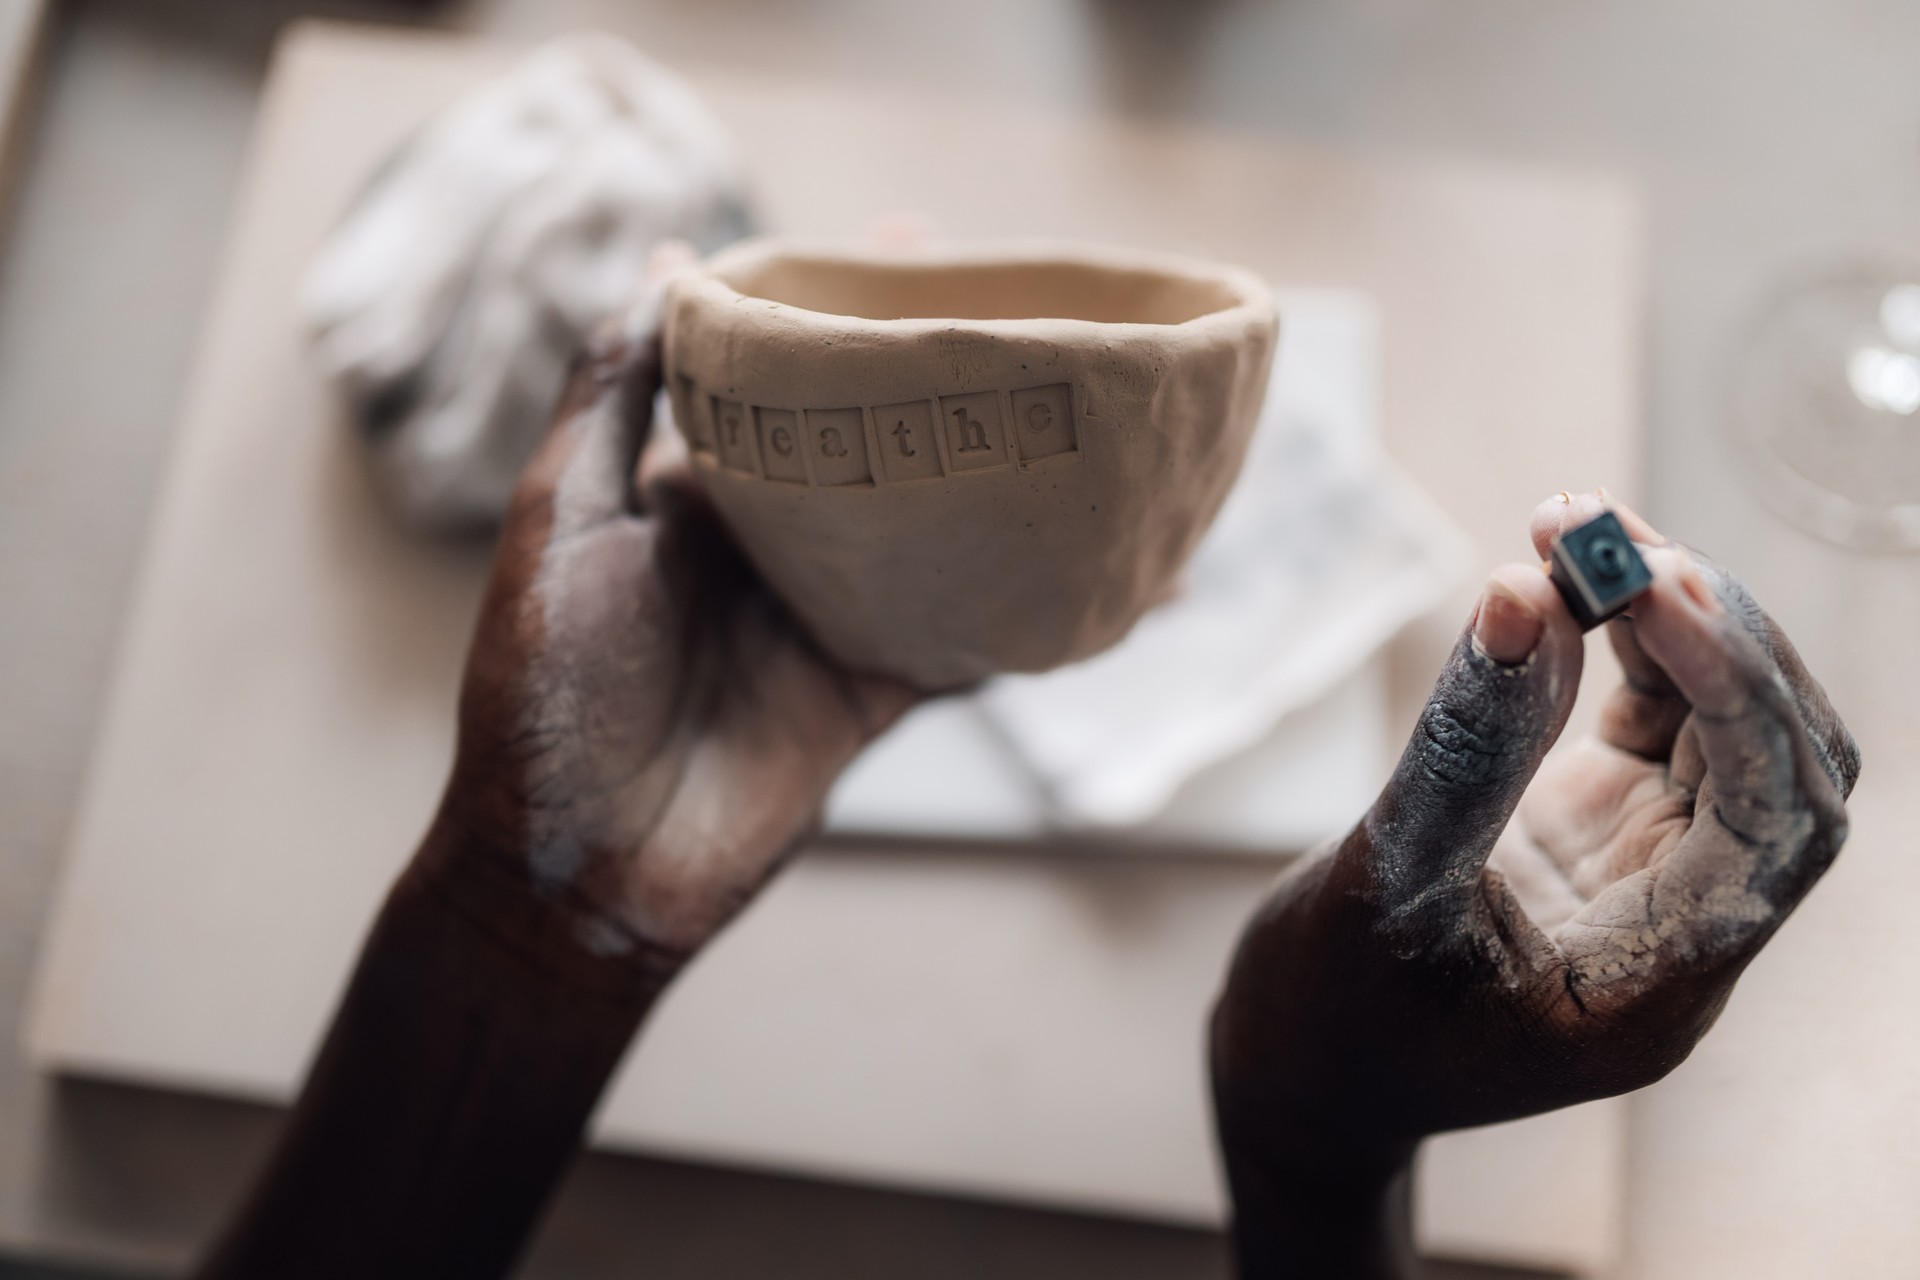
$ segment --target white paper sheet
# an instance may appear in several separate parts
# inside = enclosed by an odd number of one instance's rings
[[[1380,330],[1377,307],[1364,293],[1333,290],[1279,290],[1284,336],[1272,386],[1242,477],[1183,578],[1181,595],[1149,614],[1116,649],[1056,673],[996,680],[976,697],[924,708],[849,773],[828,810],[835,830],[999,839],[1084,831],[1152,842],[1280,850],[1305,848],[1350,822],[1365,806],[1385,764],[1384,698],[1374,655],[1401,625],[1436,606],[1457,583],[1466,557],[1466,537],[1390,464],[1379,447]]]

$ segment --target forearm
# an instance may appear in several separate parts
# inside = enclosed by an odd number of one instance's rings
[[[1305,1169],[1296,1173],[1276,1170],[1271,1162],[1243,1151],[1227,1150],[1225,1160],[1233,1205],[1231,1233],[1238,1280],[1411,1280],[1418,1272],[1412,1238],[1412,1153],[1382,1161],[1378,1169],[1358,1174]]]
[[[201,1280],[383,1280],[387,1277],[499,1277],[508,1271],[573,1154],[596,1100],[672,967],[592,954],[575,939],[576,927],[563,910],[534,898],[508,875],[464,870],[461,858],[431,842],[393,889],[363,947],[358,965],[277,1151],[240,1216],[199,1274]]]
[[[1209,1027],[1211,1090],[1216,1127],[1232,1204],[1231,1232],[1238,1280],[1410,1280],[1417,1272],[1412,1239],[1412,1165],[1419,1143],[1376,1131],[1377,1111],[1358,1102],[1337,1077],[1350,1075],[1323,1061],[1305,1063],[1286,1049],[1322,1046],[1327,1034],[1324,1016],[1285,1017],[1286,1003],[1247,977],[1272,972],[1274,958],[1258,950],[1275,935],[1256,929],[1248,934]]]

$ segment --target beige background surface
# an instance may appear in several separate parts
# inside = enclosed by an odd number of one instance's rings
[[[1911,72],[1920,12],[1901,0],[1638,0],[1568,7],[1495,0],[1213,0],[979,0],[967,6],[875,0],[796,6],[772,0],[493,0],[443,11],[455,23],[529,37],[585,19],[626,30],[662,54],[854,76],[911,95],[932,79],[997,102],[1103,107],[1348,144],[1617,167],[1647,192],[1652,258],[1649,427],[1653,514],[1738,565],[1786,623],[1860,731],[1868,759],[1852,848],[1747,979],[1713,1038],[1672,1080],[1636,1100],[1630,1275],[1904,1276],[1920,1252],[1918,1038],[1905,1011],[1920,963],[1911,929],[1913,805],[1899,794],[1920,759],[1911,655],[1920,583],[1913,561],[1856,561],[1781,526],[1728,473],[1718,433],[1730,346],[1782,272],[1861,248],[1911,244],[1920,206],[1920,81]],[[70,820],[115,631],[229,208],[270,30],[292,9],[400,13],[402,6],[210,0],[68,0],[0,281],[0,975],[0,1013],[14,1022],[49,882]],[[739,1274],[804,1255],[833,1276],[899,1274],[902,1253],[927,1260],[926,1275],[1214,1275],[1220,1258],[1207,1236],[599,1159],[569,1185],[534,1268],[539,1274],[605,1275],[609,1215],[652,1233],[660,1275]],[[265,1113],[134,1091],[50,1085],[7,1060],[1,1073],[0,1222],[5,1242],[135,1259],[177,1257],[211,1220],[271,1130]],[[736,1211],[722,1221],[701,1210],[719,1195]]]
[[[174,449],[29,1033],[41,1061],[99,1074],[283,1097],[297,1078],[374,903],[429,811],[446,756],[454,683],[483,558],[410,540],[383,521],[301,350],[290,308],[300,270],[358,180],[425,113],[492,60],[493,51],[329,30],[296,36],[270,86],[232,249]],[[602,1112],[607,1143],[1194,1222],[1218,1216],[1199,1051],[1201,1017],[1238,928],[1273,872],[1267,864],[893,848],[808,856],[676,988]],[[702,72],[696,78],[747,146],[769,224],[809,234],[861,226],[893,207],[936,207],[957,233],[1066,232],[1220,254],[1279,280],[1357,284],[1379,294],[1387,331],[1388,431],[1455,517],[1490,541],[1504,534],[1488,511],[1527,512],[1553,466],[1629,472],[1637,230],[1628,201],[1606,183],[1467,168],[1335,164],[1306,151],[1041,118],[1013,121],[931,100],[877,115],[867,94]],[[1611,1256],[1618,1239],[1618,1109],[1603,1105],[1434,1145],[1424,1238],[1445,1251],[1589,1268]],[[1586,297],[1579,342],[1533,342],[1533,377],[1507,377],[1508,352],[1533,312],[1565,292]],[[1525,427],[1552,404],[1547,387],[1576,389],[1581,410],[1547,433]],[[1164,180],[1176,168],[1185,190],[1235,192],[1198,218]],[[1412,646],[1411,665],[1431,671],[1452,634]],[[980,189],[1041,193],[1008,206]],[[1430,396],[1393,395],[1396,384],[1436,387]]]
[[[31,100],[43,35],[45,5],[42,0],[0,0],[0,202],[10,194],[13,165],[28,123],[26,107]]]

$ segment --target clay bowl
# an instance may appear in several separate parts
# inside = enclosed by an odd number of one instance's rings
[[[828,649],[855,669],[892,673],[928,690],[955,686],[1005,671],[1042,671],[1109,647],[1166,592],[1236,478],[1266,387],[1279,327],[1271,294],[1257,278],[1235,269],[1133,251],[1019,244],[893,256],[766,239],[727,250],[673,284],[667,299],[665,346],[668,395],[697,472],[746,553]]]

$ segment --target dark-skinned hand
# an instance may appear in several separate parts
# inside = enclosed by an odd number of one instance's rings
[[[572,914],[575,939],[599,955],[632,953],[673,964],[694,952],[737,912],[816,823],[826,792],[855,754],[910,707],[917,694],[895,680],[852,673],[823,653],[741,556],[682,463],[638,474],[661,378],[650,302],[584,358],[512,502],[471,652],[461,702],[456,763],[425,860],[446,849],[453,881],[475,873],[507,897],[523,891]]]
[[[1631,512],[1615,507],[1654,572],[1654,587],[1607,630],[1626,677],[1604,704],[1598,734],[1546,758],[1567,720],[1580,681],[1584,639],[1540,565],[1511,565],[1493,574],[1385,791],[1351,834],[1290,870],[1245,933],[1211,1024],[1217,1122],[1237,1206],[1236,1235],[1243,1276],[1410,1276],[1407,1212],[1408,1162],[1422,1137],[1623,1093],[1659,1079],[1681,1062],[1714,1022],[1744,969],[1835,858],[1848,830],[1844,803],[1860,768],[1853,740],[1783,634],[1734,578],[1701,555],[1666,541]],[[1554,535],[1600,513],[1599,496],[1551,499],[1533,517],[1532,538],[1543,558]]]

